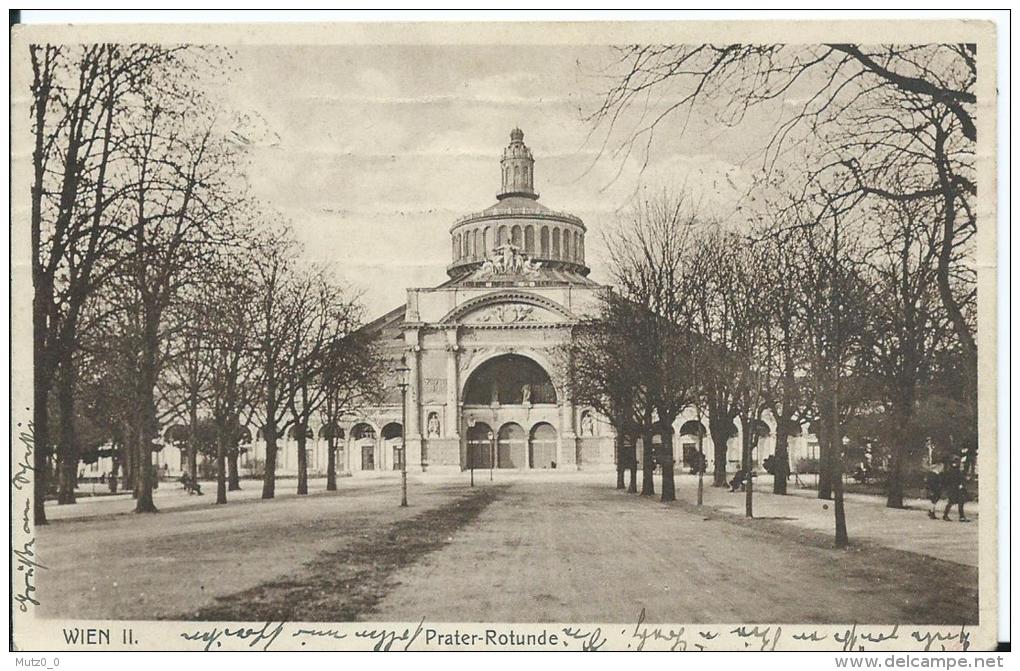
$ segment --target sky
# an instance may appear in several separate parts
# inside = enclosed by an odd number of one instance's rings
[[[330,265],[340,280],[361,294],[369,320],[405,302],[406,288],[435,286],[445,280],[451,247],[449,229],[457,217],[492,205],[500,186],[499,160],[513,126],[520,126],[535,158],[535,185],[544,205],[581,216],[588,227],[586,254],[595,281],[608,280],[602,233],[617,224],[639,194],[684,185],[706,209],[719,216],[731,216],[750,179],[748,128],[725,130],[708,117],[695,114],[684,133],[668,125],[657,136],[646,165],[642,154],[623,159],[601,150],[604,134],[585,119],[599,104],[611,81],[613,50],[596,46],[265,46],[237,48],[225,91],[227,103],[262,119],[266,131],[252,147],[250,175],[254,194],[292,224],[306,256]],[[613,136],[606,147],[611,150],[621,138]]]

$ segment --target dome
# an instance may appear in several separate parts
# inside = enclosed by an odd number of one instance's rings
[[[541,268],[555,273],[541,273],[546,278],[556,277],[555,283],[570,283],[573,279],[582,284],[589,271],[584,261],[584,235],[587,229],[581,219],[571,214],[554,210],[539,202],[539,195],[534,189],[534,159],[531,151],[524,143],[524,132],[515,127],[510,134],[510,142],[504,150],[501,161],[502,189],[497,195],[497,202],[484,210],[460,217],[451,228],[452,262],[447,273],[455,279],[478,275],[491,275],[506,266],[513,270],[508,276],[527,270],[533,276]]]

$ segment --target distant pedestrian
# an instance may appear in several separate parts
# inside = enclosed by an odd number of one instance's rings
[[[966,489],[966,480],[960,468],[960,462],[957,457],[953,457],[948,464],[942,475],[942,488],[947,499],[947,503],[942,517],[944,521],[949,521],[949,512],[953,505],[957,505],[958,513],[959,522],[968,522],[964,512],[964,505],[968,497]]]

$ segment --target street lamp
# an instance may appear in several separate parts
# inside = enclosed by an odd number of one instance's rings
[[[493,470],[496,454],[495,435],[492,431],[488,431],[488,438],[490,442],[490,481],[494,480],[493,479]]]
[[[408,378],[410,370],[406,363],[406,358],[402,357],[400,365],[395,370],[397,377],[397,384],[401,391],[402,405],[401,444],[401,449],[400,453],[401,459],[401,507],[407,507],[407,469],[406,446],[406,427],[407,405],[406,397],[409,384]]]

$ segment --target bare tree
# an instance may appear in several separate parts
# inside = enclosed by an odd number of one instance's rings
[[[852,45],[704,44],[700,45],[633,45],[620,48],[610,69],[616,76],[599,106],[588,115],[592,125],[604,132],[604,151],[615,136],[623,135],[610,153],[619,160],[640,149],[646,162],[656,134],[668,119],[679,121],[670,130],[683,134],[694,112],[713,114],[722,125],[738,125],[753,108],[777,121],[773,131],[758,148],[766,177],[787,164],[816,178],[830,171],[843,172],[849,165],[855,180],[845,188],[859,195],[898,200],[940,197],[941,247],[937,263],[939,295],[966,355],[976,366],[976,345],[966,307],[970,295],[953,283],[960,245],[974,233],[975,217],[971,201],[976,195],[973,162],[976,133],[976,44],[890,45]],[[913,168],[914,181],[889,184],[888,173]],[[803,164],[796,163],[802,155],[809,159]]]
[[[110,177],[125,131],[118,125],[129,99],[148,83],[152,70],[173,62],[177,50],[148,45],[97,44],[80,47],[31,44],[32,84],[33,179],[31,201],[32,272],[33,277],[34,385],[33,429],[35,440],[35,474],[34,517],[36,524],[46,524],[44,500],[53,437],[48,415],[50,390],[57,382],[62,416],[67,418],[59,435],[61,470],[65,484],[60,497],[62,502],[73,502],[73,473],[77,467],[76,439],[73,425],[75,376],[74,359],[78,327],[85,302],[99,283],[109,247],[122,237],[122,228],[107,216],[108,210],[126,196],[128,185]]]
[[[607,289],[602,293],[598,317],[583,320],[574,327],[571,341],[560,351],[559,364],[570,384],[571,396],[578,402],[590,406],[611,421],[617,437],[617,485],[621,486],[625,469],[631,473],[628,492],[637,493],[636,473],[637,463],[635,452],[636,438],[642,437],[643,495],[654,495],[652,447],[651,435],[654,430],[655,408],[647,372],[648,360],[643,323],[650,316],[648,311]]]
[[[380,402],[384,393],[383,382],[386,375],[386,365],[374,335],[362,328],[352,329],[358,320],[356,314],[351,314],[355,319],[345,328],[350,329],[327,343],[323,358],[323,366],[318,383],[325,391],[321,411],[327,442],[327,491],[337,490],[336,470],[337,442],[340,419],[364,406]]]
[[[888,477],[886,490],[888,507],[903,507],[905,461],[921,453],[928,431],[916,423],[916,412],[923,390],[933,383],[937,355],[950,344],[952,327],[939,299],[936,257],[940,254],[940,231],[932,223],[941,219],[934,211],[939,204],[935,199],[902,201],[879,201],[872,211],[875,243],[864,258],[871,279],[874,326],[866,332],[863,357],[877,383],[881,399],[891,411]]]
[[[295,297],[296,289],[293,269],[297,249],[287,229],[270,232],[259,242],[255,272],[256,295],[251,335],[255,345],[262,383],[258,407],[254,415],[261,420],[261,433],[266,445],[265,469],[262,494],[263,500],[275,497],[275,472],[278,448],[277,442],[285,430],[290,395],[295,388],[287,367],[293,339],[291,324],[299,304]]]
[[[692,242],[700,226],[696,208],[685,193],[673,194],[662,192],[650,198],[639,200],[623,225],[607,237],[613,281],[622,298],[649,312],[648,317],[640,319],[647,346],[640,369],[645,376],[662,444],[661,465],[663,470],[662,501],[675,501],[674,472],[673,423],[684,409],[697,401],[696,376],[690,367],[695,340],[690,330],[694,310],[687,298],[689,285],[698,279],[685,271],[692,255]],[[651,443],[649,433],[644,443]]]

